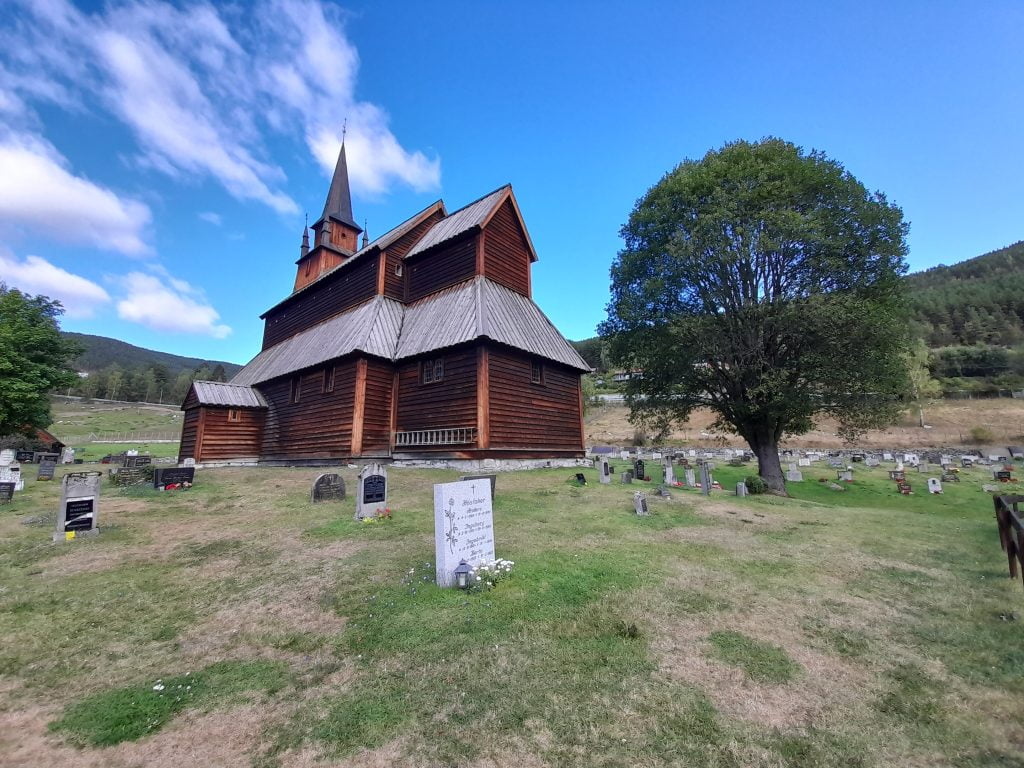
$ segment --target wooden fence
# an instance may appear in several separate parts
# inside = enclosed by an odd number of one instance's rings
[[[1017,495],[1009,496],[994,496],[994,503],[1001,547],[1007,553],[1010,578],[1016,578],[1018,574],[1018,562],[1024,567],[1024,527],[1022,523],[1018,506],[1024,500],[1024,496]]]

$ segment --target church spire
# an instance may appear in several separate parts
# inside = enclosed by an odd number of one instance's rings
[[[364,218],[364,225],[362,239],[362,248],[366,248],[369,244],[369,240],[367,228],[367,222]]]
[[[308,217],[308,213],[306,216],[306,222],[304,228],[300,250],[300,258],[306,256],[309,251],[309,240]]]
[[[347,164],[345,141],[345,129],[343,129],[343,138],[332,180],[325,203],[323,214],[320,220],[324,220],[329,217],[340,221],[358,231],[362,231],[355,222],[353,216]]]

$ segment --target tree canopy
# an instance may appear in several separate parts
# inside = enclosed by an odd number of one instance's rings
[[[635,422],[659,429],[686,419],[695,407],[708,407],[718,415],[717,427],[742,435],[759,459],[759,473],[774,491],[785,492],[777,447],[782,436],[811,430],[816,414],[834,415],[848,435],[887,423],[898,413],[908,386],[905,352],[907,337],[902,291],[906,228],[900,209],[879,193],[871,193],[836,161],[775,138],[753,143],[738,141],[673,169],[639,200],[621,232],[626,244],[612,265],[611,301],[600,333],[609,340],[612,362],[643,374],[628,381],[626,395]]]
[[[43,296],[29,296],[0,283],[0,435],[31,432],[35,427],[46,428],[50,423],[50,391],[70,386],[79,379],[68,362],[80,351],[77,345],[61,337],[57,319],[63,311],[60,303]]]

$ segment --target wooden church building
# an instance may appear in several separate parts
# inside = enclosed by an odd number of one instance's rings
[[[486,459],[524,460],[532,464],[564,463],[584,456],[581,375],[590,368],[531,299],[531,265],[538,260],[511,187],[507,185],[452,213],[438,200],[371,243],[353,218],[345,152],[343,143],[322,216],[303,236],[292,293],[261,316],[265,323],[262,350],[229,383],[195,381],[183,404],[185,413],[179,459],[193,458],[198,463],[324,464],[358,458],[483,464]]]

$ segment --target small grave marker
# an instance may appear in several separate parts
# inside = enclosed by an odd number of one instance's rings
[[[641,491],[635,492],[633,497],[634,503],[634,511],[637,516],[649,516],[649,511],[646,496]]]
[[[585,475],[582,473],[575,473],[575,482],[581,486],[587,486],[587,481]]]
[[[961,464],[962,468],[971,468],[974,463],[974,459],[967,457],[961,457]]]
[[[183,466],[185,467],[176,467],[158,468],[154,470],[153,479],[153,487],[159,490],[170,490],[191,488],[194,483],[195,477],[195,467]]]
[[[685,484],[690,487],[696,487],[696,481],[695,472],[692,468],[688,468],[684,470]]]
[[[357,479],[356,510],[354,519],[359,520],[369,517],[375,517],[379,511],[383,511],[387,506],[387,473],[385,467],[376,461],[363,467],[360,471]],[[452,571],[458,564],[457,560],[452,566]],[[478,484],[482,487],[482,483]]]
[[[905,471],[901,469],[897,470],[893,470],[889,471],[889,475],[890,479],[895,481],[898,483],[905,481]]]
[[[883,461],[890,462],[894,460],[893,454],[889,452],[883,452],[883,456],[882,457]]]
[[[631,471],[621,473],[620,478],[621,483],[626,484],[631,484],[633,480],[633,475]]]
[[[786,477],[787,482],[803,482],[802,472],[797,469],[791,469],[787,470]]]
[[[15,456],[15,460],[19,463],[31,463],[33,458],[33,451],[27,451],[23,450],[21,451],[16,451]]]
[[[911,489],[911,485],[904,481],[902,481],[897,484],[898,491],[903,495],[910,495],[912,491]]]
[[[0,482],[0,504],[7,504],[11,502],[14,496],[15,488],[15,482]]]
[[[53,541],[70,540],[81,534],[98,532],[97,525],[100,489],[102,474],[98,472],[69,472],[62,478],[62,495],[60,509],[58,513],[56,529],[53,535]]]
[[[325,473],[319,475],[315,480],[311,488],[310,499],[311,503],[317,503],[333,501],[340,501],[345,499],[346,491],[344,480],[339,473]]]
[[[948,482],[959,483],[960,479],[959,474],[955,472],[944,472],[941,477],[942,482]]]
[[[56,462],[48,459],[40,462],[37,474],[37,481],[48,481],[53,479],[56,466]]]
[[[700,465],[701,477],[701,491],[703,495],[710,495],[712,480],[711,473],[707,462],[705,462]]]
[[[937,477],[932,477],[928,479],[928,489],[930,494],[942,494],[942,487],[941,482]]]
[[[664,483],[670,486],[675,484],[674,468],[670,459],[663,462],[664,478]]]
[[[488,486],[481,480],[468,480],[434,485],[436,583],[443,587],[451,587],[454,583],[454,571],[461,561],[473,566],[491,562],[495,559],[492,502]]]
[[[808,458],[799,458],[798,461],[798,467],[811,467],[811,460]]]
[[[645,464],[643,460],[638,458],[634,463],[634,477],[639,480],[643,480],[646,476],[645,473]]]
[[[842,470],[837,473],[837,480],[845,482],[853,482],[853,470]]]
[[[873,468],[878,467],[880,463],[877,457],[870,456],[865,459],[865,466]]]
[[[748,494],[746,483],[741,481],[736,483],[736,497],[746,497]]]
[[[598,468],[599,480],[601,484],[608,484],[611,482],[610,473],[610,469],[608,461],[605,456],[599,456],[597,468]]]

